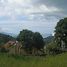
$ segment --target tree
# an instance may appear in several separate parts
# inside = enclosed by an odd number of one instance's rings
[[[32,43],[33,39],[32,41],[33,33],[33,32],[29,30],[22,30],[24,31],[20,31],[20,33],[17,38],[17,40],[21,42],[24,49],[28,52],[32,50]]]
[[[54,28],[56,29],[55,32],[55,40],[57,43],[59,47],[63,46],[64,43],[66,48],[67,47],[66,43],[67,45],[67,18],[63,18],[65,19],[62,19],[58,22],[56,27]]]
[[[44,42],[43,38],[39,32],[35,32],[33,36],[34,46],[34,47],[38,49],[42,49],[44,46]]]
[[[33,48],[39,49],[43,49],[44,45],[43,37],[39,34],[41,33],[35,32],[35,33],[29,30],[22,30],[19,35],[18,34],[17,40],[21,42],[23,47],[27,52],[28,53],[32,53]]]

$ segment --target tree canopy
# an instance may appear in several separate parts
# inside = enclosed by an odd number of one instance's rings
[[[25,30],[27,29],[20,31],[20,33],[17,38],[22,44],[23,48],[27,49],[25,50],[30,50],[31,52],[32,48],[42,49],[44,47],[44,43],[43,38],[39,32],[33,32],[29,30]]]
[[[43,38],[39,32],[35,32],[33,36],[34,47],[38,49],[40,49],[44,47],[44,43]]]
[[[61,41],[64,41],[66,47],[67,45],[66,46],[67,42],[67,18],[63,18],[65,19],[61,19],[57,24],[56,28],[54,29],[56,29],[55,32],[55,38],[57,43],[60,44],[59,46],[62,44]]]

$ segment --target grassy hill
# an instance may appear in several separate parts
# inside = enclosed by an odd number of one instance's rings
[[[28,56],[8,56],[4,54],[0,54],[0,67],[67,67],[67,53],[62,53],[64,54],[61,54],[54,56],[38,57],[36,55],[35,57],[31,56],[32,57]]]

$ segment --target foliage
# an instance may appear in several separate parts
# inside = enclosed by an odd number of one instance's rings
[[[62,52],[58,49],[60,48],[58,47],[56,42],[53,41],[46,46],[47,54],[52,54],[52,55],[61,53]]]
[[[56,29],[55,32],[55,39],[57,43],[58,44],[60,44],[57,46],[61,46],[61,41],[64,41],[66,46],[67,47],[66,43],[67,45],[67,18],[63,18],[65,19],[61,19],[57,24],[56,28],[54,29]]]
[[[44,43],[43,38],[39,32],[35,32],[33,36],[33,40],[34,44],[33,46],[38,49],[44,48]]]
[[[35,33],[29,30],[22,30],[19,35],[18,34],[17,40],[21,42],[24,49],[28,51],[32,51],[32,48],[35,48],[40,49],[44,47],[44,43],[43,38],[40,33],[36,32]]]
[[[27,30],[22,30],[24,31],[20,31],[20,33],[17,38],[17,40],[21,42],[23,47],[26,51],[30,51],[32,48],[32,43],[33,39],[32,41],[33,33],[34,32]]]

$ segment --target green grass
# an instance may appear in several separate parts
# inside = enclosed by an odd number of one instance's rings
[[[36,56],[9,56],[4,54],[0,54],[0,67],[67,67],[67,53],[62,53],[64,54],[61,54],[54,56],[38,57]]]

